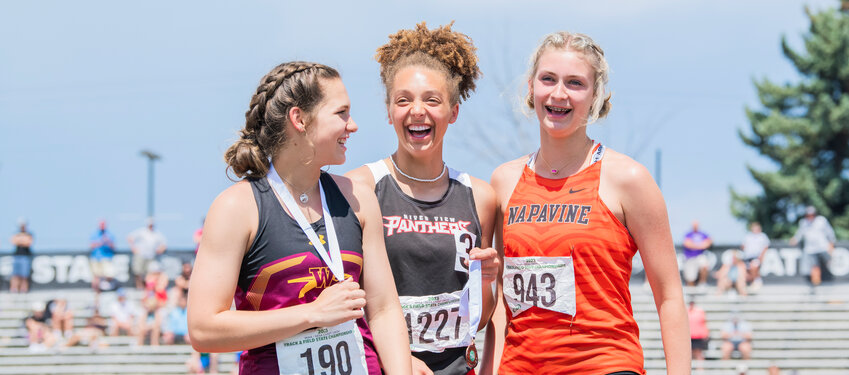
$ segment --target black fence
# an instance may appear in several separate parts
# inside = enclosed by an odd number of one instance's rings
[[[92,275],[87,251],[58,251],[34,255],[32,260],[31,289],[77,288],[90,286]],[[765,281],[776,282],[799,282],[804,279],[800,264],[803,254],[800,248],[790,246],[784,243],[774,243],[768,250],[761,268],[761,274]],[[824,275],[826,281],[849,282],[849,242],[838,242]],[[169,250],[157,259],[168,276],[173,279],[179,274],[183,262],[193,262],[195,249]],[[113,259],[115,279],[120,285],[132,285],[131,254],[124,252],[118,252]],[[739,245],[714,245],[707,253],[710,269],[714,271],[720,268],[724,259],[728,260],[732,255],[732,251],[739,248]],[[3,289],[7,288],[12,269],[12,255],[2,255],[0,259],[0,278],[3,282]],[[644,270],[639,253],[633,258],[633,278],[644,278]],[[678,262],[680,270],[683,263],[683,255],[678,247]]]

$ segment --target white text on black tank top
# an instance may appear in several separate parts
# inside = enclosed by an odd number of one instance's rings
[[[472,222],[459,220],[453,217],[437,216],[431,218],[425,215],[409,215],[405,214],[398,216],[383,216],[386,235],[388,237],[398,233],[410,233],[408,232],[427,234],[445,234],[452,235],[456,232],[469,232],[468,227]]]

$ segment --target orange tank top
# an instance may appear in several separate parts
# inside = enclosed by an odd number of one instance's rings
[[[619,371],[633,371],[645,375],[643,353],[639,341],[639,329],[633,316],[629,286],[632,259],[638,248],[626,228],[599,198],[598,191],[604,147],[599,144],[594,147],[592,164],[576,174],[562,179],[542,178],[526,165],[509,201],[503,224],[505,266],[521,257],[542,257],[543,261],[558,258],[568,260],[574,273],[574,288],[570,279],[559,280],[540,278],[532,281],[540,290],[532,297],[541,301],[511,317],[511,309],[507,311],[508,323],[505,345],[499,370],[499,374],[606,374]],[[566,298],[573,315],[544,308],[545,298],[553,299],[556,285],[557,291],[567,290],[572,294]],[[517,293],[523,300],[531,281],[508,277],[505,267],[504,294]]]

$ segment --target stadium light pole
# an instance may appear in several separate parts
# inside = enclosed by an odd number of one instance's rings
[[[141,156],[148,158],[148,178],[147,201],[147,217],[152,218],[154,215],[154,165],[155,161],[161,159],[161,156],[149,150],[145,149],[140,152]]]

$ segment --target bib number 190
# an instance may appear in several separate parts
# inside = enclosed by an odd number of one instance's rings
[[[335,347],[327,344],[320,346],[317,351],[317,358],[321,375],[350,375],[352,372],[352,366],[350,353],[348,343],[344,341],[339,341]],[[316,375],[316,369],[314,365],[313,348],[308,348],[299,356],[306,359],[309,375]]]
[[[548,285],[543,286],[548,295],[541,295],[538,292],[539,288],[537,284],[537,275],[533,273],[525,274],[528,278],[527,285],[522,273],[516,273],[513,278],[513,286],[515,294],[522,303],[529,303],[536,307],[540,304],[545,307],[551,307],[556,301],[556,296],[555,287],[556,283],[554,275],[550,273],[542,273],[539,278],[539,284],[547,283]]]

